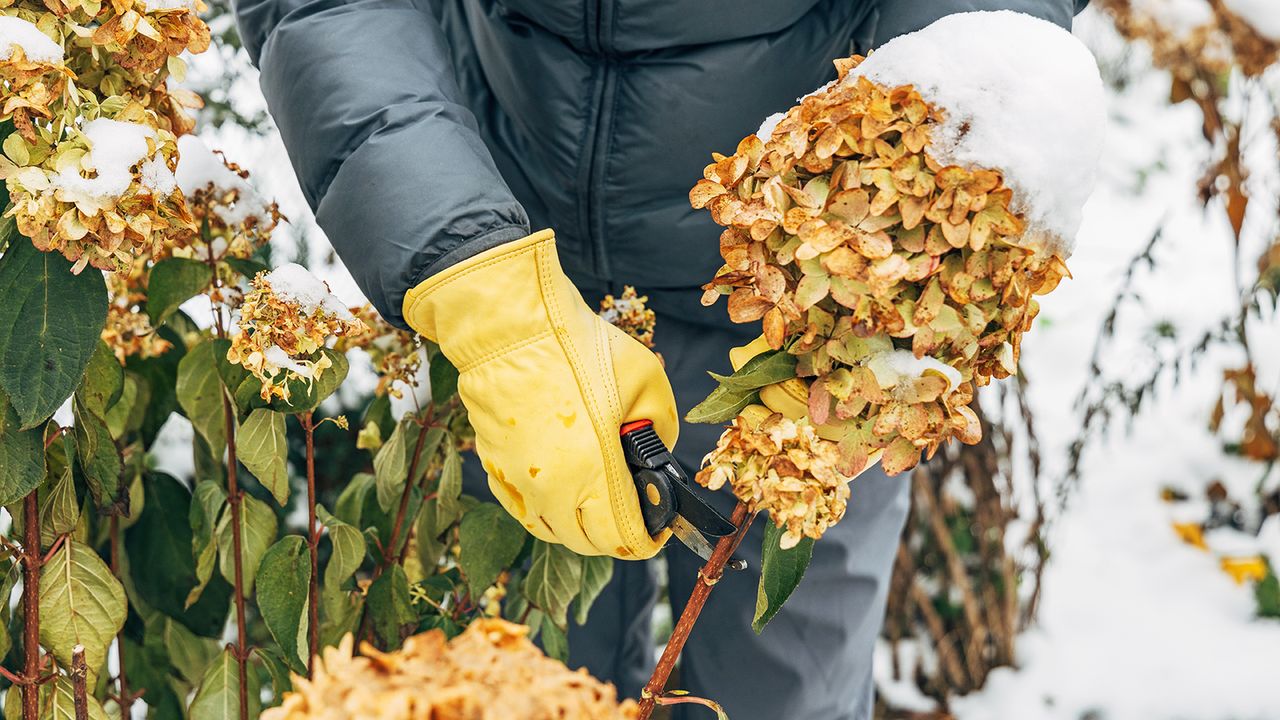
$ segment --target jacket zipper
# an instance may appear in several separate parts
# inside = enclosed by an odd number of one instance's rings
[[[578,216],[586,264],[597,278],[607,280],[610,273],[605,245],[603,212],[597,207],[598,195],[597,188],[602,181],[607,154],[605,146],[612,117],[608,114],[615,88],[613,61],[604,45],[605,21],[604,17],[606,0],[586,0],[588,29],[587,38],[589,49],[600,57],[594,79],[593,105],[580,178],[581,185],[580,196],[582,205]]]

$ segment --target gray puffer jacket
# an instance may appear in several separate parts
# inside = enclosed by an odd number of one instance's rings
[[[713,150],[728,152],[767,115],[789,108],[799,96],[834,77],[831,60],[870,48],[952,12],[1012,8],[1067,26],[1085,0],[426,0],[237,0],[236,11],[244,44],[261,71],[261,84],[305,194],[323,230],[381,315],[400,326],[404,292],[438,271],[472,254],[548,226],[556,230],[562,262],[575,281],[597,285],[627,283],[649,290],[694,288],[719,268],[718,228],[688,205],[687,194]]]

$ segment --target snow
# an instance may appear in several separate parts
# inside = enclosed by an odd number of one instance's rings
[[[1223,0],[1226,7],[1233,13],[1246,21],[1265,38],[1275,42],[1280,42],[1280,4],[1275,0]]]
[[[1187,38],[1195,30],[1202,27],[1216,24],[1216,17],[1211,6],[1207,0],[1130,0],[1130,4],[1134,12],[1156,20],[1177,39]],[[1243,0],[1232,0],[1238,2]]]
[[[192,10],[196,10],[196,0],[143,0],[144,8],[146,12],[151,12],[183,9]]]
[[[162,157],[157,156],[142,163],[139,169],[141,183],[146,187],[161,195],[168,195],[178,187],[174,173],[170,170]]]
[[[14,47],[20,47],[27,59],[36,62],[54,64],[61,63],[63,59],[63,50],[62,46],[40,31],[33,23],[16,17],[0,16],[0,60],[9,60],[12,56]]]
[[[296,361],[285,351],[277,345],[271,345],[264,350],[263,355],[267,362],[277,367],[290,370],[299,376],[305,379],[312,379],[313,375],[313,371],[311,367]]]
[[[267,224],[270,219],[269,204],[247,180],[226,167],[221,157],[210,149],[203,140],[193,135],[185,135],[178,140],[179,160],[176,172],[176,182],[186,195],[191,196],[198,190],[205,190],[211,186],[221,194],[235,192],[236,203],[231,207],[221,204],[214,205],[213,211],[229,226],[236,226],[255,216],[260,224]]]
[[[149,150],[148,140],[154,136],[154,130],[142,124],[99,118],[86,123],[79,129],[88,141],[90,149],[81,165],[86,165],[94,171],[94,177],[86,178],[81,175],[79,166],[65,167],[52,179],[53,187],[74,197],[103,200],[119,197],[127,192],[133,181],[133,167],[145,158]],[[172,186],[171,175],[160,160],[141,170],[144,186],[153,189]]]
[[[304,313],[313,313],[318,309],[343,319],[350,319],[354,317],[347,306],[331,292],[327,284],[302,266],[295,263],[286,263],[265,274],[265,279],[276,296],[283,300],[297,303]]]
[[[931,154],[942,163],[1000,169],[1015,192],[1013,209],[1026,214],[1029,234],[1047,233],[1049,246],[1065,257],[1073,250],[1084,204],[1093,190],[1105,123],[1103,89],[1096,63],[1088,49],[1068,32],[1049,22],[1011,11],[961,13],[947,16],[919,31],[893,39],[874,52],[846,78],[846,83],[861,75],[886,86],[913,85],[929,101],[946,109],[946,119],[932,134]]]
[[[767,142],[771,137],[776,127],[785,117],[787,113],[777,112],[766,117],[756,132],[757,137],[763,141]]]
[[[954,368],[931,357],[916,358],[910,350],[898,349],[871,354],[865,362],[866,367],[870,368],[881,388],[887,389],[899,387],[909,380],[921,377],[928,371],[944,376],[949,382],[951,388],[958,387],[962,381],[961,374]]]

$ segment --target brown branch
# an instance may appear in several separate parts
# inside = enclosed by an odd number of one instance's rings
[[[304,431],[306,442],[307,505],[308,517],[307,541],[310,560],[308,623],[308,639],[307,676],[311,679],[314,669],[314,659],[319,652],[319,600],[318,549],[320,533],[316,517],[316,507],[317,503],[315,475],[314,425],[311,411],[299,416],[300,423]]]
[[[119,667],[117,676],[118,686],[117,701],[121,707],[121,714],[123,718],[131,718],[131,708],[136,696],[131,695],[129,690],[126,667],[126,653],[123,626],[117,634],[117,655]],[[119,516],[111,515],[109,521],[110,567],[112,574],[118,579],[123,580],[120,559]]]
[[[70,677],[73,689],[75,720],[88,720],[89,716],[87,685],[87,670],[84,647],[78,643],[73,649]]]
[[[659,697],[663,694],[667,682],[679,656],[713,588],[722,576],[725,566],[741,542],[755,517],[742,503],[737,503],[730,521],[738,528],[736,532],[720,539],[710,558],[699,571],[698,580],[649,681],[642,690],[637,720],[649,720]]]
[[[402,531],[407,539],[409,532],[404,530],[407,512],[426,437],[432,424],[433,410],[429,404],[426,421],[421,422],[412,457],[389,540],[382,557],[375,568],[374,573],[375,580],[391,563],[399,564],[403,562],[404,554],[400,547]],[[406,540],[405,547],[409,546]]]
[[[231,515],[233,550],[233,577],[237,632],[235,653],[238,667],[239,693],[239,720],[248,720],[247,643],[246,603],[243,574],[242,536],[243,530],[241,512],[242,491],[238,485],[234,411],[227,395],[223,392],[222,399],[228,458],[227,467],[227,479],[228,499]]]
[[[40,621],[38,596],[40,575],[43,559],[40,549],[40,533],[37,500],[37,490],[33,490],[24,500],[23,590],[24,631],[24,676],[26,683],[23,687],[23,720],[39,720],[39,688],[35,681],[40,671],[39,628]]]

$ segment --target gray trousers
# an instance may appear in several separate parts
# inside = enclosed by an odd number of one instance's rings
[[[679,689],[720,702],[732,720],[870,720],[873,702],[872,651],[882,623],[891,568],[909,504],[905,478],[888,478],[876,467],[853,482],[847,516],[816,543],[812,562],[798,590],[759,636],[752,629],[765,517],[758,518],[738,553],[750,564],[745,572],[728,571],[712,593],[687,644],[679,665]],[[596,677],[613,682],[625,696],[638,697],[656,662],[650,616],[658,599],[658,577],[652,562],[615,562],[613,579],[593,605],[586,625],[569,628],[570,666],[587,668]],[[684,291],[681,298],[650,293],[658,315],[655,338],[675,390],[681,416],[715,386],[707,371],[730,372],[727,349],[747,342],[759,332],[757,325],[725,326],[723,306],[705,310],[696,304],[697,292]],[[673,618],[680,616],[703,562],[674,539],[665,550]],[[722,431],[720,426],[683,424],[676,455],[691,477]],[[674,706],[674,720],[709,720],[708,709],[686,704]],[[727,517],[735,503],[727,490],[712,494],[698,488]],[[478,462],[467,462],[468,490],[484,485]],[[579,286],[590,305],[603,295],[603,289],[586,287]]]

